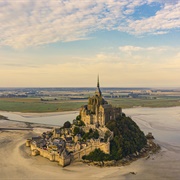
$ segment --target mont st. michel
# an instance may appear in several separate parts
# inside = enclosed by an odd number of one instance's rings
[[[80,161],[88,162],[97,161],[103,162],[103,164],[107,162],[109,163],[120,160],[125,159],[132,159],[133,157],[137,157],[146,152],[148,148],[153,149],[151,148],[157,149],[157,146],[152,142],[153,137],[150,132],[148,136],[146,136],[144,134],[130,117],[126,117],[126,115],[122,112],[122,108],[118,107],[114,107],[110,104],[104,99],[100,87],[99,78],[98,76],[97,87],[94,96],[89,97],[87,105],[83,105],[80,110],[79,115],[74,119],[72,125],[69,121],[65,122],[63,127],[54,128],[50,131],[44,132],[39,136],[32,137],[26,140],[26,146],[31,148],[31,156],[35,156],[39,155],[48,159],[51,161],[55,161],[63,167],[69,165],[73,162]]]

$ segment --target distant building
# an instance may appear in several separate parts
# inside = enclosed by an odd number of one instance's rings
[[[80,111],[81,120],[86,124],[84,125],[95,125],[96,127],[100,126],[102,127],[110,120],[114,120],[119,116],[122,114],[122,109],[120,108],[113,107],[112,105],[108,104],[108,102],[102,97],[102,93],[100,89],[99,80],[99,75],[98,77],[97,84],[97,88],[94,96],[89,98],[88,101],[88,105],[83,105]]]

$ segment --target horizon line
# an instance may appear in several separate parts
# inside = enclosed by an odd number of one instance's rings
[[[64,86],[60,87],[56,86],[48,86],[50,87],[46,86],[39,87],[37,86],[28,86],[30,87],[26,86],[22,86],[18,87],[19,86],[15,87],[0,87],[0,89],[11,88],[9,89],[18,88],[97,88],[93,86],[78,86],[74,87],[68,86]],[[120,87],[116,86],[101,86],[101,88],[123,88],[121,89],[126,88],[144,88],[148,89],[157,88],[169,88],[167,89],[172,88],[180,88],[180,86],[178,87],[177,85],[176,87],[170,86],[165,86],[167,87],[163,86],[159,87],[147,86],[148,87],[144,86],[124,86]]]

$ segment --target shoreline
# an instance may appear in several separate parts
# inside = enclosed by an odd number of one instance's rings
[[[74,114],[80,111],[78,110],[63,111],[55,112],[57,111],[51,112],[22,112],[18,111],[20,112],[14,111],[4,111],[0,110],[0,116],[2,111],[2,113],[10,113],[19,115],[23,117],[29,118],[34,117],[41,117],[50,116],[48,117],[52,116],[61,115]],[[141,108],[146,109],[159,109],[168,108],[166,109],[173,108],[180,107],[180,106],[176,106],[160,107],[150,107],[136,106],[132,106],[134,107],[122,108],[122,110],[137,109],[137,108],[139,109],[143,109]]]
[[[23,117],[29,118],[34,117],[40,117],[51,116],[62,115],[71,114],[75,113],[74,114],[80,111],[69,111],[55,112],[49,112],[35,113],[26,112],[28,113],[21,112],[18,112],[14,111],[16,112],[12,111],[1,111],[0,112],[1,115],[1,112],[4,113],[10,113],[19,115]]]
[[[79,109],[73,109],[75,110],[60,111],[44,112],[30,112],[14,111],[0,110],[0,114],[2,112],[12,113],[20,115],[24,117],[42,117],[47,115],[50,116],[61,115],[74,113],[79,112]],[[156,106],[152,106],[154,107],[148,106],[136,106],[121,108],[124,109],[128,109],[143,108],[150,108],[154,109],[158,108],[162,109],[160,108],[171,108],[180,107],[180,105],[176,106],[177,105],[174,105],[170,106],[160,106],[162,107]]]
[[[147,145],[145,145],[140,152],[136,152],[133,154],[128,155],[128,156],[123,158],[119,160],[100,161],[82,160],[80,161],[83,163],[88,165],[89,166],[104,167],[118,167],[127,166],[134,162],[135,161],[137,161],[143,158],[148,159],[149,159],[151,155],[156,155],[154,154],[160,153],[161,149],[161,148],[157,142],[155,142],[154,137],[152,138],[147,138]]]
[[[30,124],[41,124],[45,126],[49,126],[53,127],[62,126],[64,122],[65,121],[69,120],[70,121],[76,118],[78,112],[79,111],[58,112],[60,113],[55,112],[55,113],[35,113],[30,113],[14,112],[4,111],[0,111],[0,120],[6,120],[14,122],[22,122]],[[56,121],[51,121],[51,119],[54,120]],[[71,117],[70,119],[67,117]]]

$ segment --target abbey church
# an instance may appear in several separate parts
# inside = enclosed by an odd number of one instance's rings
[[[81,120],[84,122],[85,126],[79,126],[73,123],[69,128],[65,127],[55,128],[51,131],[45,132],[40,136],[31,138],[26,140],[26,146],[31,148],[32,156],[40,155],[47,158],[51,161],[55,161],[59,163],[62,167],[69,165],[73,161],[77,161],[81,160],[84,155],[88,155],[96,149],[99,149],[105,153],[110,155],[110,142],[113,138],[113,132],[106,127],[106,123],[111,120],[116,120],[116,118],[122,115],[122,109],[113,107],[106,101],[104,99],[101,92],[99,82],[99,78],[98,76],[97,87],[94,95],[88,99],[88,104],[83,106],[80,111]],[[84,138],[81,132],[87,135],[90,133],[90,129],[93,133],[97,132],[98,136],[88,137]],[[75,129],[79,132],[75,134]],[[105,141],[105,137],[108,136]]]
[[[122,114],[122,109],[120,108],[113,107],[112,105],[108,104],[108,102],[104,100],[103,96],[102,98],[102,93],[100,89],[99,81],[99,77],[98,75],[97,88],[94,96],[89,98],[88,101],[88,105],[83,105],[80,111],[81,120],[86,124],[84,125],[94,125],[97,127],[99,126],[104,127],[107,122],[111,120],[115,120],[116,118]]]

